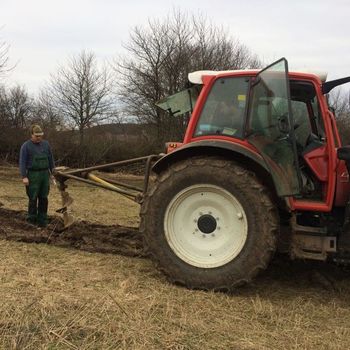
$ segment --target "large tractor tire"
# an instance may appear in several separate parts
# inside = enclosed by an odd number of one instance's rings
[[[140,229],[144,236],[145,246],[161,270],[168,276],[171,281],[192,288],[210,290],[229,290],[248,282],[267,266],[275,250],[277,233],[279,225],[277,211],[264,187],[257,179],[254,174],[234,162],[214,157],[199,157],[185,160],[174,164],[160,174],[145,199],[141,209],[141,222]]]

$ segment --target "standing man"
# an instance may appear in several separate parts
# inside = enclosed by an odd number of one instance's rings
[[[30,130],[31,132],[31,139],[26,141],[21,147],[19,165],[23,183],[26,187],[26,192],[29,199],[28,210],[28,223],[36,224],[40,227],[46,227],[48,221],[47,216],[50,173],[51,173],[54,167],[54,161],[50,146],[48,141],[43,140],[44,133],[39,125],[33,125]]]

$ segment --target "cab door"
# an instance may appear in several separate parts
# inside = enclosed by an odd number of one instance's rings
[[[301,190],[301,177],[299,168],[293,124],[294,125],[291,109],[290,92],[288,74],[288,64],[286,59],[282,58],[260,71],[251,87],[250,96],[250,102],[246,130],[246,138],[251,144],[255,146],[264,159],[269,169],[273,179],[278,196],[294,196],[300,194]]]

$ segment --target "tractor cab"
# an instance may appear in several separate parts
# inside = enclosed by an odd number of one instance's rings
[[[340,145],[340,140],[333,115],[328,107],[326,94],[334,87],[349,81],[348,77],[326,83],[327,74],[320,72],[315,73],[289,72],[287,59],[282,58],[262,70],[208,71],[199,71],[188,74],[193,87],[163,100],[158,105],[176,115],[185,112],[193,112],[182,144],[172,143],[170,148],[190,148],[215,142],[215,147],[229,148],[228,142],[235,151],[255,159],[259,157],[273,181],[275,191],[279,197],[285,197],[291,210],[304,210],[330,212],[334,206],[345,206],[350,188],[348,183],[342,180],[346,171],[345,163],[338,161],[336,150]]]

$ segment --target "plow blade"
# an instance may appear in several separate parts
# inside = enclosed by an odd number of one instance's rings
[[[63,230],[64,230],[71,226],[74,222],[75,221],[73,216],[71,215],[70,215],[67,211],[63,213]]]
[[[62,207],[56,210],[56,212],[62,214],[63,222],[63,227],[60,227],[56,230],[60,232],[66,229],[71,226],[74,222],[74,217],[68,213],[67,209],[73,202],[73,198],[71,197],[70,196],[68,192],[66,192],[59,187],[60,192],[62,201]]]
[[[56,210],[56,212],[61,213],[65,212],[66,211],[68,206],[69,206],[73,203],[73,199],[68,193],[64,191],[60,191],[61,193],[62,203],[62,207]]]

